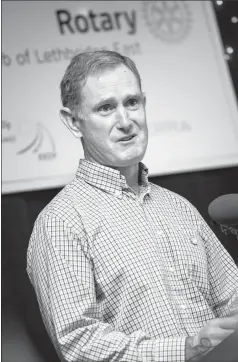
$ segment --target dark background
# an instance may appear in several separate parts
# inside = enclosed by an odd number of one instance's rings
[[[34,221],[41,210],[61,189],[44,190],[12,194],[2,196],[2,362],[53,362],[58,360],[51,344],[46,334],[39,312],[33,289],[32,289],[25,271],[26,263],[26,252]],[[183,196],[193,203],[210,226],[211,221],[207,211],[209,203],[219,195],[231,193],[238,193],[238,167],[226,168],[153,177],[150,181],[176,192]],[[231,22],[231,18],[236,16],[238,22],[238,1],[225,1],[219,7],[214,0],[214,7],[224,47],[224,54],[226,54],[226,47],[231,46],[234,50],[227,61],[237,99],[238,99],[238,23]],[[238,265],[238,241],[234,235],[224,235],[220,230],[219,226],[212,226],[214,231]]]

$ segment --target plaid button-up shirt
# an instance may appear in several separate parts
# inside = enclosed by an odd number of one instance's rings
[[[36,221],[29,245],[27,270],[31,281],[35,289],[44,322],[61,359],[70,362],[76,361],[159,362],[185,362],[185,340],[187,336],[196,334],[209,320],[226,314],[238,293],[238,270],[233,260],[194,207],[184,198],[163,188],[148,182],[146,167],[140,162],[140,193],[138,197],[128,186],[124,177],[116,170],[81,159],[75,179],[60,192],[39,215]]]

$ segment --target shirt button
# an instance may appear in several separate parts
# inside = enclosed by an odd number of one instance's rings
[[[197,238],[195,237],[191,239],[191,241],[193,245],[197,245]]]
[[[175,268],[173,267],[169,267],[169,271],[172,273],[174,273],[175,272]]]
[[[186,310],[187,309],[187,305],[183,304],[181,305],[180,306],[180,307],[182,310]]]
[[[118,190],[116,192],[115,190],[115,195],[118,197],[122,197],[122,193]]]
[[[163,231],[161,230],[157,230],[157,235],[163,235]]]

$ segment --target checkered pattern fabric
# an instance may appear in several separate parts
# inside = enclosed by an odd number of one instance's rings
[[[163,188],[148,182],[146,167],[140,162],[140,193],[138,197],[127,185],[125,178],[116,170],[81,159],[75,179],[54,198],[41,213],[36,221],[29,245],[27,259],[27,270],[31,281],[35,289],[44,322],[62,361],[98,362],[102,361],[133,362],[185,362],[185,340],[188,335],[195,335],[210,319],[227,314],[233,300],[238,294],[238,270],[233,260],[194,207],[184,198]]]

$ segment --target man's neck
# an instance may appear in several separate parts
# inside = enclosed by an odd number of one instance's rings
[[[138,179],[139,173],[139,165],[137,164],[134,165],[126,167],[117,168],[120,172],[125,178],[128,186],[137,194],[138,194],[139,188],[139,183]]]

